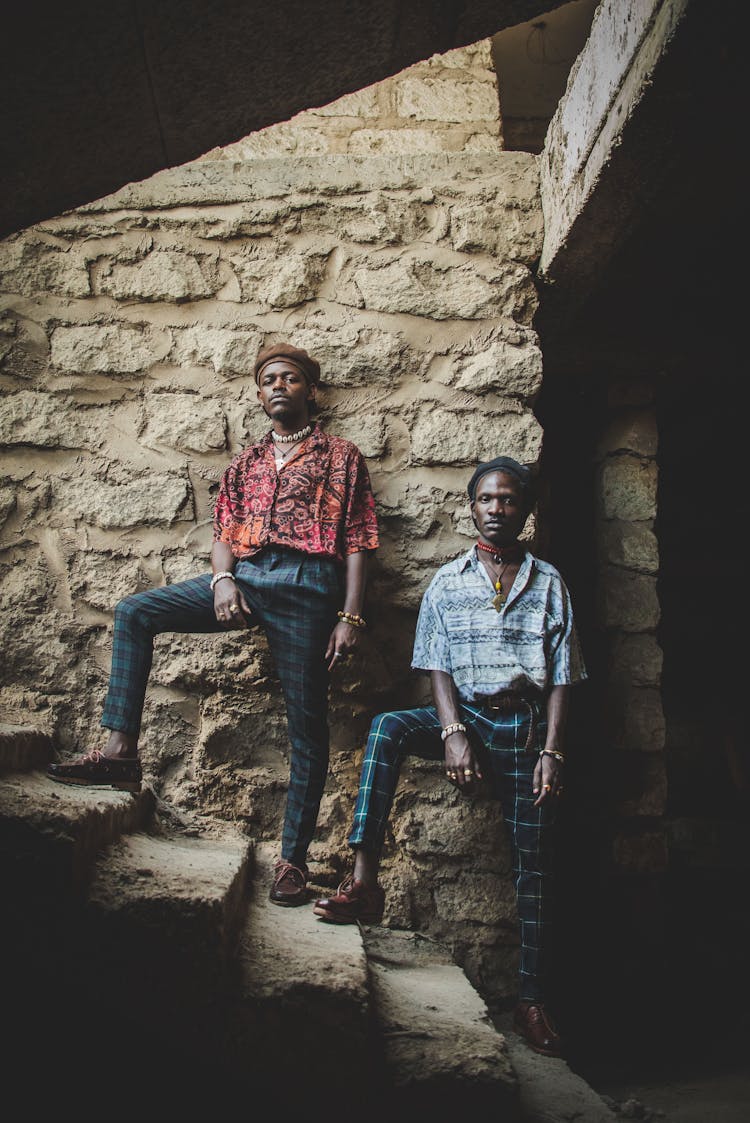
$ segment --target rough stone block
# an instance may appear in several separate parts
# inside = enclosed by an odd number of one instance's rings
[[[643,753],[635,751],[618,751],[616,755],[613,770],[613,778],[617,795],[617,815],[622,818],[642,816],[654,818],[659,818],[665,813],[667,794],[667,778],[664,754]]]
[[[616,836],[613,842],[613,853],[615,864],[623,873],[634,874],[663,873],[668,867],[669,859],[666,835],[663,827],[643,828],[637,831],[632,829],[622,832]]]
[[[54,366],[65,371],[78,373],[131,374],[145,370],[165,357],[171,345],[171,338],[168,333],[143,324],[119,323],[108,325],[62,326],[55,329],[51,337],[51,358]]]
[[[0,290],[4,293],[17,293],[29,296],[52,293],[73,298],[88,297],[91,291],[87,260],[80,248],[60,248],[51,240],[39,239],[32,234],[0,242]]]
[[[661,680],[661,673],[663,661],[663,653],[654,635],[644,633],[640,634],[616,634],[611,638],[609,669],[609,675],[615,679],[625,679],[635,686],[658,686]]]
[[[156,250],[139,261],[132,263],[113,261],[101,271],[98,280],[97,291],[120,300],[171,301],[178,303],[190,300],[204,299],[215,294],[221,286],[217,266],[217,258],[206,255],[192,255],[176,251]]]
[[[72,596],[101,611],[112,612],[118,600],[133,593],[145,590],[151,586],[140,558],[135,556],[104,552],[88,549],[75,551],[68,559],[68,581]]]
[[[618,455],[607,459],[601,467],[599,487],[600,491],[600,509],[604,519],[641,520],[653,520],[656,516],[656,496],[658,473],[656,461],[628,455]]]
[[[165,446],[181,451],[207,452],[226,448],[226,418],[217,402],[192,394],[160,393],[147,395],[144,406],[145,427],[140,438],[147,447]]]
[[[541,448],[542,430],[532,411],[498,413],[453,411],[434,407],[430,413],[420,412],[411,429],[411,463],[416,465],[471,464],[493,458],[498,448],[523,463],[536,462]]]
[[[527,402],[533,402],[541,388],[543,363],[542,353],[539,347],[528,342],[518,347],[503,340],[497,340],[476,354],[458,360],[456,364],[456,376],[449,379],[449,384],[458,389],[480,394],[492,391],[504,396],[517,397]]]
[[[97,411],[82,411],[80,405],[71,404],[64,396],[24,391],[14,394],[5,394],[0,405],[0,442],[8,446],[23,445],[41,448],[70,448],[95,447],[102,439],[103,426],[107,424],[103,410],[99,425],[86,423],[86,418]]]
[[[521,261],[530,265],[536,261],[540,253],[544,232],[542,216],[533,197],[524,202],[511,198],[501,198],[490,200],[475,200],[466,205],[455,204],[451,207],[449,240],[454,250],[462,252],[485,252],[504,258]]]
[[[304,255],[293,253],[280,253],[278,247],[269,247],[260,252],[231,256],[231,261],[239,280],[243,299],[259,305],[275,308],[293,307],[316,297],[318,288],[323,278],[328,257],[327,253],[313,252]]]
[[[174,345],[169,355],[169,361],[182,365],[192,364],[211,367],[216,373],[224,375],[249,375],[263,342],[262,331],[245,331],[203,326],[174,330]]]
[[[665,744],[666,724],[659,690],[648,687],[638,687],[631,689],[622,686],[618,688],[613,685],[608,697],[607,720],[612,744],[619,749],[646,752],[656,752],[662,750]]]
[[[470,82],[448,79],[422,78],[407,78],[396,82],[394,96],[398,115],[402,117],[412,117],[420,121],[451,122],[496,122],[499,131],[499,103],[496,85],[490,83]]]
[[[597,594],[599,620],[602,626],[632,632],[651,631],[658,625],[660,617],[660,607],[656,589],[655,577],[641,575],[609,566],[600,572]]]
[[[170,526],[176,521],[190,517],[192,492],[189,481],[185,477],[168,473],[151,472],[124,478],[120,483],[112,483],[93,478],[60,478],[53,483],[54,500],[60,516],[84,521],[104,529],[139,526]]]
[[[659,565],[658,541],[649,522],[632,522],[613,520],[600,523],[598,529],[598,540],[597,544],[600,560],[604,564],[620,566],[646,574],[657,574]]]
[[[521,322],[530,321],[538,301],[529,272],[520,265],[457,260],[452,256],[431,255],[418,251],[411,251],[393,260],[370,259],[366,262],[354,262],[344,270],[336,285],[335,298],[343,304],[390,313],[401,313],[437,319],[477,319],[496,315],[500,310]]]
[[[642,457],[651,458],[656,457],[658,444],[658,433],[655,413],[649,409],[634,409],[620,412],[609,422],[598,443],[598,455],[604,456],[625,452],[634,453]]]

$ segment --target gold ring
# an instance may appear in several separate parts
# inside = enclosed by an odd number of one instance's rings
[[[464,774],[467,775],[474,775],[473,770],[469,769],[464,769]]]
[[[230,613],[235,614],[239,611],[238,606],[233,604],[230,608]]]
[[[551,791],[551,785],[547,784],[545,785],[544,786],[544,790],[547,791]]]

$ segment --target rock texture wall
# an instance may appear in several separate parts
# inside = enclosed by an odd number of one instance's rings
[[[599,561],[599,622],[606,640],[606,717],[603,731],[613,755],[617,798],[613,856],[617,870],[625,875],[661,873],[667,868],[667,853],[663,819],[666,804],[665,723],[661,694],[662,651],[657,640],[660,611],[657,589],[659,554],[655,531],[658,477],[658,437],[652,379],[612,379],[609,386],[607,423],[601,432],[597,478],[598,508],[597,532]]]
[[[319,134],[309,121],[279,127],[279,136],[317,136],[363,150],[372,121],[389,121],[384,101],[401,106],[410,155],[319,155],[208,159],[170,171],[0,242],[3,463],[0,484],[3,659],[0,708],[4,720],[37,724],[54,733],[63,752],[95,747],[109,664],[113,607],[123,594],[188,577],[208,568],[212,509],[219,476],[231,457],[267,429],[248,371],[260,346],[284,337],[315,352],[323,368],[322,422],[359,443],[371,470],[382,534],[364,613],[372,621],[362,650],[331,687],[333,758],[311,865],[318,884],[335,884],[349,861],[345,839],[368,721],[380,709],[423,699],[429,684],[408,670],[417,606],[434,569],[472,541],[465,486],[475,461],[503,451],[528,462],[538,458],[542,434],[533,412],[543,364],[532,321],[537,299],[531,271],[540,253],[542,229],[536,157],[499,151],[499,117],[485,124],[491,103],[484,65],[487,44],[467,53],[464,73],[452,57],[344,101],[361,109],[343,119],[317,111],[326,124]],[[264,638],[252,635],[162,636],[157,642],[141,747],[146,774],[172,805],[235,819],[255,838],[277,840],[288,772],[283,706]],[[415,763],[404,774],[384,869],[390,924],[420,927],[452,942],[474,981],[490,996],[514,991],[517,930],[499,809],[481,799],[469,802],[444,786],[440,768]],[[444,123],[440,153],[419,151],[436,140],[435,120]],[[269,131],[246,144],[272,147]],[[466,79],[478,59],[480,78]]]
[[[492,63],[491,40],[487,39],[471,46],[436,55],[401,72],[393,78],[341,98],[325,106],[299,113],[288,122],[263,129],[232,145],[210,151],[204,159],[243,159],[281,155],[317,155],[340,152],[355,155],[450,152],[495,152],[503,145],[496,75]]]

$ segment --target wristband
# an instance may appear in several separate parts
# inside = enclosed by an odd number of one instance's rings
[[[362,616],[344,611],[339,611],[337,615],[339,619],[357,628],[365,628],[367,627],[365,619]]]
[[[441,739],[444,743],[447,737],[457,732],[466,732],[466,726],[460,722],[456,722],[446,726],[441,733]]]
[[[222,571],[214,574],[210,582],[210,589],[213,593],[214,588],[218,581],[225,578],[229,578],[235,581],[234,574],[229,571]]]

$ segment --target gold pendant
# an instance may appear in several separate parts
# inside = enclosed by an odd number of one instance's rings
[[[496,594],[492,601],[492,605],[498,613],[500,612],[502,607],[506,602],[506,597],[502,591],[502,585],[499,578],[495,584]]]

